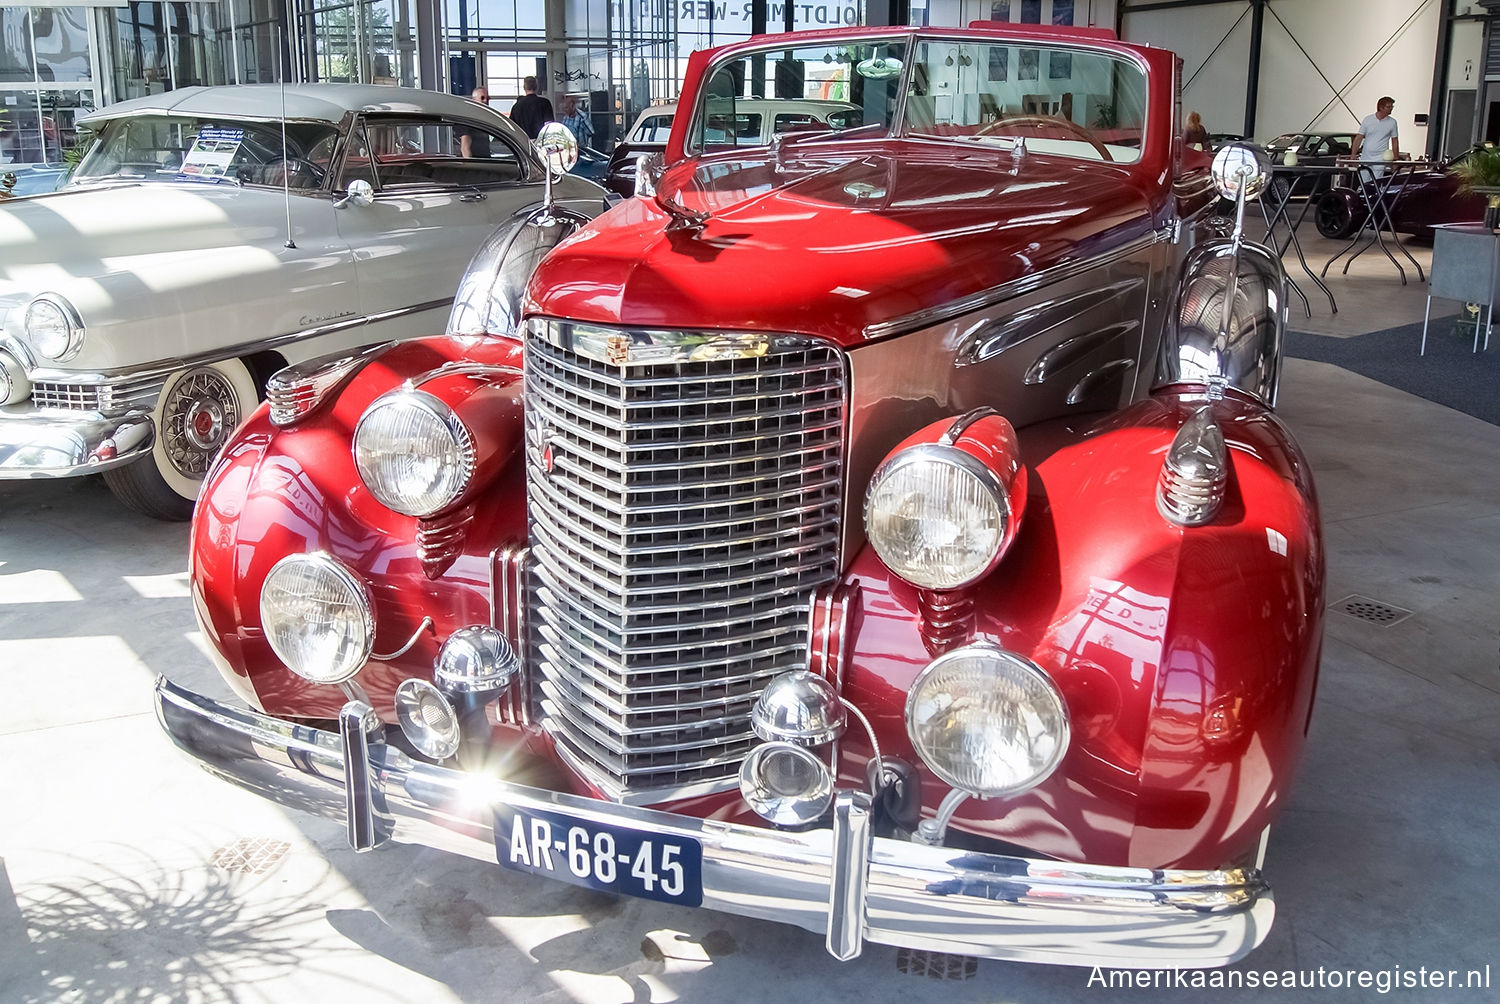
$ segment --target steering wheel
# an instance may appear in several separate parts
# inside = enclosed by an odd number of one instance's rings
[[[1036,128],[1049,128],[1064,127],[1097,151],[1103,160],[1112,162],[1113,158],[1106,147],[1084,127],[1067,118],[1041,115],[1015,115],[1001,118],[982,127],[974,135],[978,136],[987,135],[1009,126],[1018,126]]]
[[[289,173],[306,174],[312,181],[314,187],[320,187],[325,179],[327,171],[324,167],[312,161],[299,157],[290,156],[280,159],[284,170]]]

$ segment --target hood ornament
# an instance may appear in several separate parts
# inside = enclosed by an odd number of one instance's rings
[[[702,230],[710,218],[710,213],[691,210],[659,191],[654,194],[655,203],[672,218],[663,231],[669,233],[685,231],[696,234]]]

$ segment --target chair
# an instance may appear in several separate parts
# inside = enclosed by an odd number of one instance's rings
[[[1482,227],[1472,224],[1434,226],[1433,254],[1419,355],[1425,355],[1431,301],[1434,296],[1470,303],[1484,304],[1488,307],[1484,331],[1484,348],[1488,349],[1489,333],[1492,326],[1500,251],[1500,237]],[[1476,323],[1473,353],[1479,350],[1479,327]]]

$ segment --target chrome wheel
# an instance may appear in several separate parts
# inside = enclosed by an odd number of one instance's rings
[[[177,472],[185,477],[200,481],[205,476],[210,464],[230,433],[238,426],[241,418],[241,403],[234,387],[222,372],[205,366],[185,374],[170,388],[163,404],[160,434],[166,458]]]

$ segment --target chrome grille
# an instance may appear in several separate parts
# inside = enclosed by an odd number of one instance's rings
[[[768,339],[758,354],[736,350],[737,358],[607,362],[588,357],[571,325],[534,322],[528,334],[526,369],[528,504],[533,561],[528,641],[537,714],[553,734],[561,754],[607,794],[620,800],[646,803],[731,786],[752,743],[748,712],[770,677],[805,665],[809,600],[814,589],[837,576],[845,396],[843,360],[837,349],[803,339]],[[694,357],[709,351],[699,338]]]
[[[37,381],[32,384],[31,403],[35,408],[54,408],[77,411],[97,411],[106,412],[131,408],[152,408],[164,382],[161,378],[147,378],[98,383],[71,383],[56,381]]]

